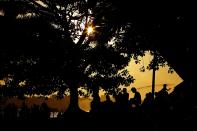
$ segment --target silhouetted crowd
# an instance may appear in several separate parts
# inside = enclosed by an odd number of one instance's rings
[[[71,121],[72,118],[76,123],[76,120],[82,121],[94,122],[99,119],[98,125],[100,122],[105,123],[113,122],[113,126],[122,122],[123,125],[126,122],[131,123],[137,127],[137,125],[143,124],[142,128],[152,126],[148,129],[161,130],[168,129],[168,127],[183,127],[179,125],[185,125],[185,126],[196,118],[197,118],[197,111],[195,106],[190,106],[188,101],[184,97],[181,93],[179,95],[171,93],[169,96],[167,86],[168,85],[164,84],[163,89],[153,95],[151,92],[146,94],[144,101],[142,102],[140,94],[134,86],[131,90],[134,94],[134,97],[129,99],[129,94],[125,88],[120,92],[114,96],[115,101],[112,101],[110,95],[106,95],[106,101],[102,102],[100,101],[100,97],[95,97],[91,103],[91,108],[90,112],[86,112],[75,114],[74,118],[73,114],[69,116],[67,112],[63,113],[59,113],[56,119],[58,121]],[[1,110],[0,115],[0,120],[51,120],[50,115],[51,109],[44,102],[41,106],[34,105],[29,109],[24,102],[20,110],[13,104],[8,104],[5,108]]]

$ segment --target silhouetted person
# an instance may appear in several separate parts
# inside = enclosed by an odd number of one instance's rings
[[[165,120],[169,119],[169,110],[170,112],[169,107],[170,107],[169,104],[170,104],[169,97],[167,90],[167,86],[168,85],[164,84],[162,90],[159,90],[161,91],[155,93],[154,108],[154,115],[153,113],[154,119],[159,119],[161,120],[157,122],[160,122],[157,124],[162,124],[159,126],[164,126]]]
[[[122,93],[119,97],[120,97],[120,102],[121,110],[123,111],[127,111],[128,109],[128,105],[129,93],[128,93],[126,88],[123,88],[123,92]]]
[[[145,98],[142,104],[142,108],[146,111],[149,111],[151,109],[153,101],[153,97],[151,92],[150,92],[148,93],[147,93]]]
[[[161,91],[159,91],[159,95],[160,94],[167,96],[168,94],[167,89],[168,91],[167,86],[167,84],[163,84],[163,87]]]
[[[91,112],[96,113],[98,113],[99,112],[101,107],[100,98],[99,96],[95,96],[92,101],[91,104]]]
[[[123,88],[123,89],[122,93],[120,93],[115,97],[116,101],[116,107],[117,111],[124,112],[128,110],[129,97],[129,93],[128,93],[126,88]]]
[[[169,102],[169,98],[167,90],[167,84],[163,84],[163,87],[161,91],[160,89],[160,91],[156,93],[155,102],[156,106],[158,106],[162,108],[165,108],[167,106]]]
[[[115,102],[116,100],[115,104],[115,108],[118,113],[121,109],[121,97],[122,95],[120,91],[119,93],[115,95]]]
[[[106,113],[109,112],[107,113],[112,112],[113,108],[113,102],[111,100],[109,95],[106,95],[106,101],[102,102],[101,105],[101,111],[105,113]]]
[[[136,107],[139,107],[141,104],[141,95],[140,94],[135,87],[132,87],[131,90],[134,94],[134,97],[130,99],[131,104]]]

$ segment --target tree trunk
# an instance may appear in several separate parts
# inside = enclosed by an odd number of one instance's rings
[[[99,88],[100,87],[96,86],[92,88],[93,90],[93,96],[94,98],[98,98],[99,96]]]
[[[80,111],[78,104],[78,86],[76,85],[71,85],[70,92],[70,102],[68,110],[68,112],[76,112]]]
[[[152,97],[154,101],[155,91],[155,75],[156,71],[154,66],[153,68],[152,81]]]
[[[91,104],[91,112],[99,112],[100,110],[100,101],[99,92],[99,88],[100,87],[96,86],[92,88],[93,90],[93,100]]]
[[[154,50],[153,61],[153,68],[152,66],[153,71],[152,78],[152,99],[154,102],[155,92],[155,80],[156,66],[155,68],[157,61],[156,60],[157,58],[155,57],[157,57],[155,52]]]

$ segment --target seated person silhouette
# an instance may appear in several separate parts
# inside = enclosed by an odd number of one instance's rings
[[[163,84],[163,88],[158,92],[156,93],[155,102],[154,101],[155,105],[157,105],[159,107],[163,108],[164,110],[165,106],[166,108],[169,103],[169,97],[168,90],[170,89],[167,89],[167,84]]]
[[[130,99],[130,103],[132,104],[132,107],[139,107],[141,104],[141,95],[140,94],[135,87],[132,87],[131,90],[134,94],[134,97]]]

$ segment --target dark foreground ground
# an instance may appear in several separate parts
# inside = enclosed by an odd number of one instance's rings
[[[70,130],[75,131],[75,130],[79,131],[83,130],[88,131],[98,131],[102,130],[117,131],[115,130],[122,131],[136,131],[140,130],[147,131],[167,131],[172,130],[177,131],[182,130],[189,131],[193,130],[193,131],[197,130],[197,126],[196,122],[197,120],[195,116],[188,116],[183,118],[182,116],[170,117],[168,116],[170,115],[155,115],[155,118],[151,118],[148,116],[143,116],[141,113],[140,115],[124,113],[114,114],[116,113],[94,114],[95,115],[88,114],[84,113],[86,114],[68,114],[62,119],[40,120],[42,119],[34,120],[16,120],[18,121],[10,120],[5,120],[0,122],[0,131],[6,131],[11,130],[18,131],[23,130],[27,131],[32,130],[41,130],[45,131],[49,130],[58,131],[65,131]]]

